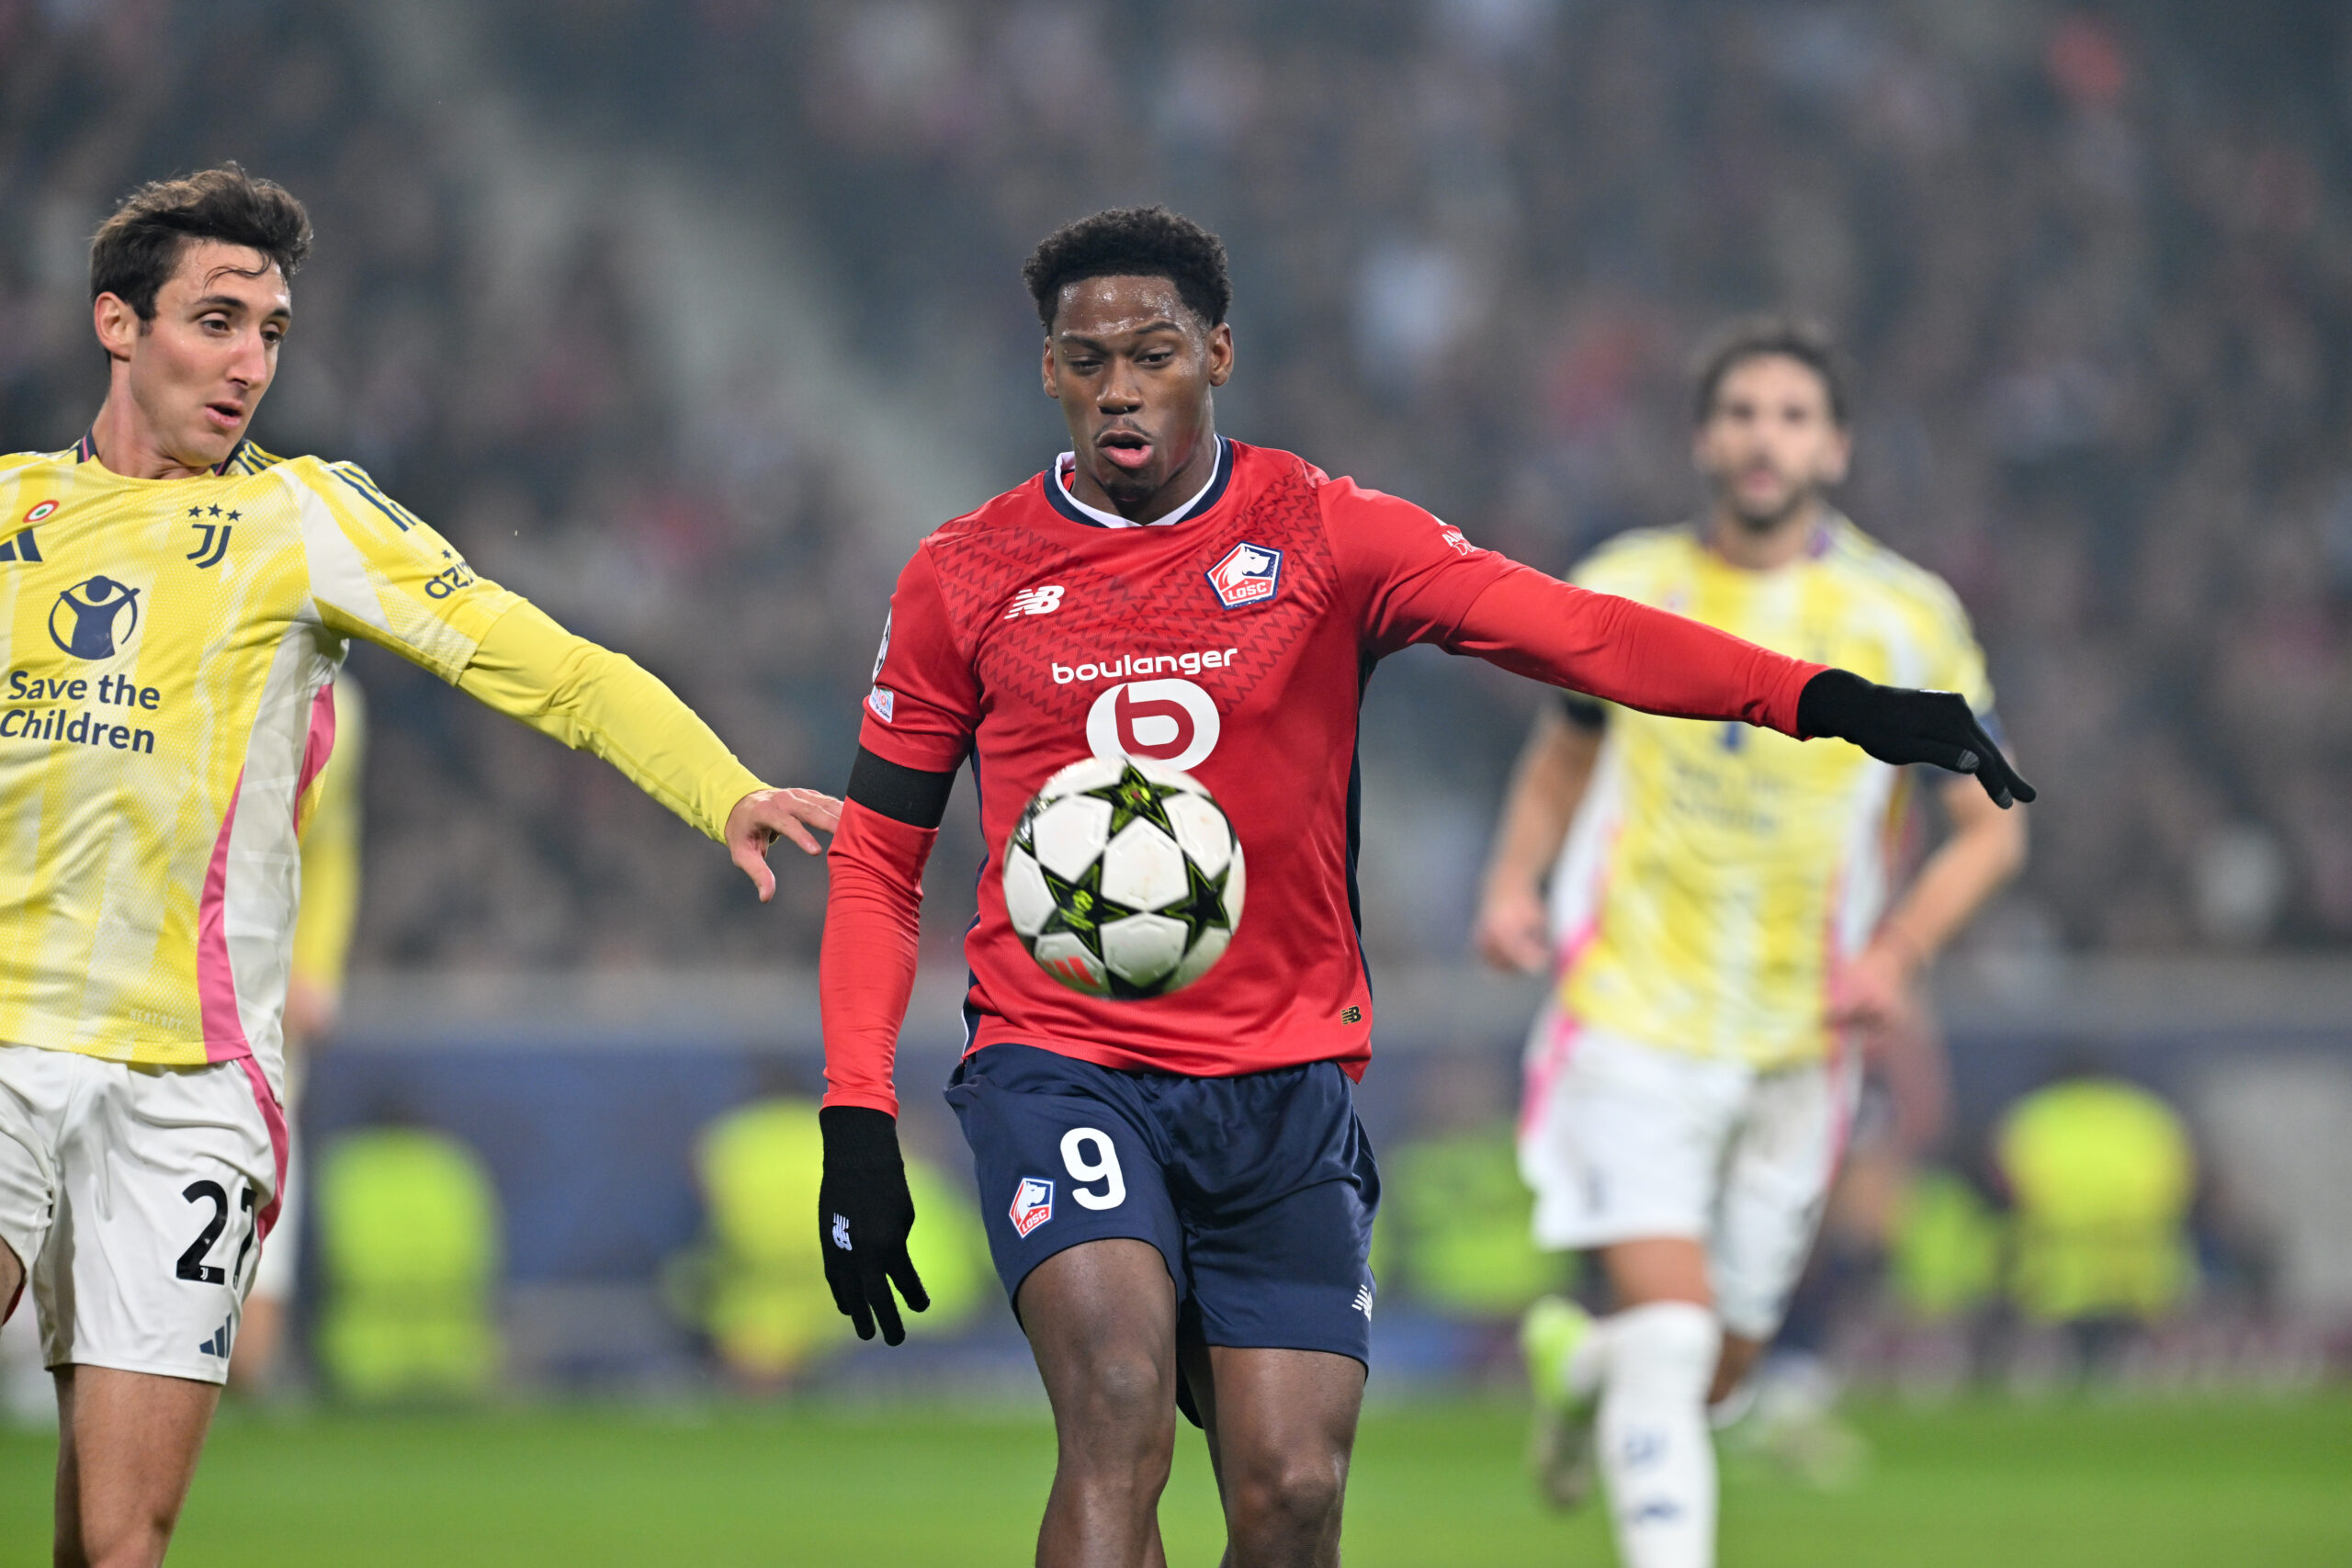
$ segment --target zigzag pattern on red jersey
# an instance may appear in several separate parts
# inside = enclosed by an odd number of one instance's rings
[[[1044,477],[942,529],[927,542],[957,640],[990,693],[1070,723],[1076,736],[1100,684],[1054,682],[1050,666],[1218,646],[1242,616],[1251,623],[1232,666],[1189,676],[1220,699],[1237,704],[1277,671],[1339,592],[1338,574],[1317,502],[1315,471],[1295,459],[1232,507],[1203,520],[1187,570],[1128,574],[1111,565],[1090,562],[1047,533],[1069,525],[1043,497]],[[1280,592],[1262,604],[1227,611],[1208,581],[1208,570],[1243,542],[1283,552]],[[1063,587],[1059,610],[1050,615],[1010,614],[1016,594],[1048,583]]]

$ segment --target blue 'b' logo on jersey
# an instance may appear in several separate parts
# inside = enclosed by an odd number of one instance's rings
[[[94,660],[111,657],[135,635],[139,621],[138,591],[100,574],[61,592],[49,617],[48,626],[53,642],[65,652],[78,659]]]

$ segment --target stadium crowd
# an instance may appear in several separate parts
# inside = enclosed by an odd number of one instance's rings
[[[1093,205],[1160,198],[1219,228],[1234,254],[1241,367],[1222,425],[1428,503],[1480,539],[1557,571],[1610,532],[1688,514],[1684,361],[1730,310],[1797,308],[1838,327],[1860,362],[1858,521],[1952,581],[1978,621],[2021,763],[2043,788],[2024,900],[2053,943],[2116,951],[2324,943],[2352,938],[2352,108],[2345,60],[2295,32],[2294,8],[2234,17],[2188,5],[1726,6],[1631,0],[1213,0],[1113,7],[1106,0],[838,0],[783,8],[734,0],[506,0],[480,11],[500,78],[588,147],[658,152],[782,214],[812,242],[852,344],[925,417],[948,417],[1010,483],[1052,450],[1018,263],[1037,234]],[[895,556],[827,410],[750,398],[741,429],[688,429],[654,392],[667,373],[616,211],[580,222],[561,265],[516,278],[469,194],[471,149],[379,92],[354,7],[0,0],[0,411],[10,446],[66,445],[96,400],[101,369],[82,313],[82,242],[108,202],[139,179],[232,154],[305,197],[322,236],[263,445],[353,456],[499,577],[665,674],[771,777],[838,785]],[[380,715],[363,964],[671,962],[775,950],[777,921],[747,922],[724,859],[694,853],[621,784],[376,660],[365,670]],[[1410,806],[1419,919],[1373,913],[1379,957],[1459,955],[1477,843],[1533,697],[1503,677],[1408,659],[1374,686],[1410,698],[1408,730],[1372,729],[1373,798]],[[821,886],[787,878],[791,937],[813,937]]]

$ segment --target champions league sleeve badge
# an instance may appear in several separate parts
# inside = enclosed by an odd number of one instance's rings
[[[1283,558],[1283,551],[1241,542],[1204,573],[1222,605],[1229,610],[1271,601],[1278,592]]]

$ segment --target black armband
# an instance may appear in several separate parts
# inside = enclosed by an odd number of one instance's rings
[[[943,820],[953,788],[956,772],[929,772],[896,764],[863,747],[859,748],[845,792],[846,798],[892,819],[922,829],[936,829]]]

